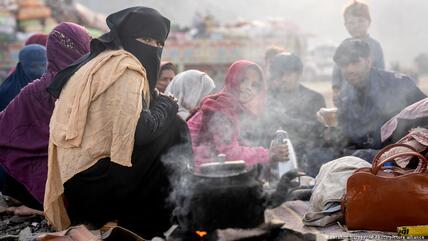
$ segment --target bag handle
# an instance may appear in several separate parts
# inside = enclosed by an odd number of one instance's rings
[[[407,144],[400,143],[396,143],[387,146],[380,150],[373,159],[372,166],[374,167],[378,166],[378,163],[383,154],[392,149],[398,147],[404,147],[409,149],[414,152],[418,152],[413,147]]]
[[[406,156],[414,156],[418,158],[422,163],[419,167],[415,169],[415,173],[422,173],[426,171],[428,163],[428,161],[424,156],[417,152],[402,152],[404,153],[399,153],[391,156],[387,158],[379,163],[373,163],[372,168],[372,172],[375,176],[384,164],[393,160],[399,157]]]

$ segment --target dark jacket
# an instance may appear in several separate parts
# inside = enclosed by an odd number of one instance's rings
[[[365,92],[359,92],[352,86],[348,83],[344,82],[340,91],[338,111],[338,125],[349,145],[353,145],[358,149],[366,148],[377,149],[381,148],[380,133],[380,129],[382,125],[405,107],[418,101],[426,97],[416,85],[410,77],[397,73],[372,68],[369,74],[367,87]]]
[[[262,125],[259,129],[262,133],[263,146],[269,147],[270,142],[273,138],[276,130],[282,129],[288,132],[289,137],[295,148],[298,156],[299,157],[309,148],[320,144],[319,140],[324,128],[322,124],[317,121],[316,113],[321,108],[326,106],[324,98],[321,94],[300,84],[297,90],[293,92],[277,91],[271,91],[261,120]]]

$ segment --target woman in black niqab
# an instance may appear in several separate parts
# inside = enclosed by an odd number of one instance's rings
[[[172,206],[168,205],[167,200],[171,191],[170,173],[161,157],[171,153],[171,148],[179,152],[181,156],[186,155],[191,162],[191,147],[188,128],[185,122],[176,116],[178,108],[177,104],[168,97],[158,94],[154,90],[156,83],[162,51],[162,45],[168,36],[170,24],[169,20],[153,9],[144,7],[133,7],[112,14],[107,17],[107,23],[111,31],[91,41],[91,52],[74,63],[57,75],[48,90],[52,95],[58,98],[62,89],[73,74],[97,55],[106,50],[123,49],[131,53],[139,60],[146,70],[152,95],[149,106],[144,107],[139,119],[135,134],[135,142],[132,157],[132,167],[125,167],[111,162],[109,158],[103,158],[91,167],[77,174],[64,184],[64,193],[67,206],[67,211],[73,224],[83,223],[98,227],[110,221],[118,221],[118,224],[135,232],[145,238],[160,236],[171,226]],[[145,43],[139,39],[152,39],[161,45],[153,46]],[[148,103],[144,98],[142,103]]]
[[[70,77],[82,66],[102,52],[106,50],[123,49],[131,53],[139,60],[146,70],[147,76],[151,90],[154,90],[156,83],[159,70],[162,52],[162,48],[148,45],[138,40],[140,38],[149,38],[164,43],[168,36],[170,28],[170,21],[154,9],[145,7],[131,7],[112,14],[107,17],[106,22],[111,31],[91,41],[91,52],[80,59],[58,74],[48,90],[54,97],[59,97],[62,89]]]

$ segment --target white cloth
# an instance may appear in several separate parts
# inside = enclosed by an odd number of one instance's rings
[[[355,170],[365,167],[371,167],[371,164],[364,160],[357,157],[350,156],[346,156],[341,158],[333,160],[321,166],[319,173],[316,177],[315,186],[310,201],[312,211],[320,211],[324,210],[326,205],[331,202],[340,202],[346,190],[346,184],[349,177],[353,174]]]
[[[190,112],[196,108],[199,104],[202,99],[209,94],[215,89],[215,84],[213,80],[205,73],[197,70],[187,70],[176,75],[166,89],[165,93],[170,93],[177,98],[177,102],[179,106],[178,115],[185,119],[189,116]]]
[[[340,206],[341,200],[346,191],[347,180],[357,169],[365,167],[371,167],[371,164],[360,158],[351,156],[346,156],[341,158],[331,161],[321,166],[319,173],[316,178],[316,181],[310,201],[310,210],[304,215],[303,220],[304,224],[310,226],[325,226],[338,220],[342,217]]]

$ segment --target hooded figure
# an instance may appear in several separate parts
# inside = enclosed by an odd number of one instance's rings
[[[176,75],[166,89],[165,93],[170,93],[177,98],[177,103],[179,107],[178,115],[186,120],[189,116],[198,106],[201,100],[215,89],[215,84],[213,80],[205,73],[197,70],[188,70]]]
[[[32,44],[36,44],[40,45],[44,47],[46,47],[47,40],[49,35],[41,33],[36,33],[38,34],[34,34],[28,38],[25,42],[25,46],[31,45]],[[13,73],[16,69],[16,67],[14,67],[10,69],[8,73],[8,76]]]
[[[10,177],[6,184],[4,193],[17,199],[27,206],[33,208],[42,210],[43,198],[45,187],[47,173],[49,129],[49,123],[55,104],[55,100],[46,90],[57,73],[81,57],[89,51],[89,46],[91,38],[85,28],[79,25],[72,23],[61,23],[53,29],[48,38],[47,51],[47,55],[48,63],[47,70],[40,79],[36,80],[24,87],[21,91],[0,115],[0,163],[6,170]]]
[[[34,44],[26,46],[19,52],[19,61],[14,72],[0,85],[0,111],[2,111],[9,103],[21,90],[24,87],[32,81],[39,78],[45,72],[46,68],[46,48],[40,45]]]
[[[49,221],[58,229],[66,229],[70,224],[89,223],[95,227],[99,227],[110,221],[117,221],[119,225],[127,228],[146,238],[160,235],[170,227],[171,209],[166,202],[171,188],[166,167],[161,158],[172,147],[189,142],[187,124],[176,116],[178,107],[172,98],[156,93],[155,89],[163,45],[169,33],[169,21],[154,9],[143,7],[133,7],[112,14],[106,18],[111,31],[92,41],[90,53],[80,59],[58,74],[49,88],[50,93],[58,98],[50,123],[49,156],[49,168],[44,203],[44,210]],[[189,154],[192,147],[187,143]],[[66,210],[63,198],[67,204]]]
[[[48,38],[48,35],[43,33],[37,33],[32,35],[26,40],[25,45],[36,44],[46,47]]]

